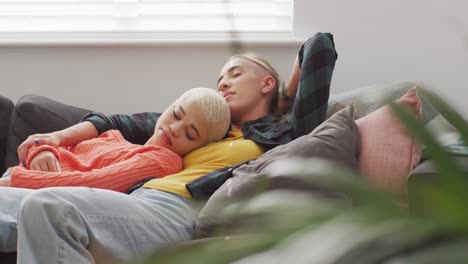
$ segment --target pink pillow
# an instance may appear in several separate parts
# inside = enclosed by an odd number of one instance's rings
[[[404,126],[393,113],[390,106],[386,105],[367,115],[361,118],[356,121],[361,135],[361,151],[359,165],[361,174],[365,177],[373,184],[386,190],[399,193],[406,193],[406,185],[407,177],[414,167],[419,164],[421,156],[421,147],[412,136],[410,136]],[[421,119],[422,103],[417,93],[416,87],[413,88],[394,102],[407,106],[415,115],[417,119]]]

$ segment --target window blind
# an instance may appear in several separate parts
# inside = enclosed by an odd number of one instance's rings
[[[0,0],[0,32],[90,32],[247,32],[292,32],[293,0],[47,0]]]

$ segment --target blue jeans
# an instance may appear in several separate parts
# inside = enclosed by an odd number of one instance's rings
[[[85,263],[125,261],[132,259],[133,263],[139,263],[147,253],[167,244],[193,239],[194,233],[194,225],[197,214],[191,204],[191,200],[181,196],[152,189],[140,188],[129,195],[107,190],[82,187],[58,187],[38,190],[17,189],[9,194],[17,197],[14,203],[19,207],[17,224],[18,228],[18,263]],[[10,222],[10,230],[7,243],[11,249],[14,243],[16,227],[14,223],[16,219],[13,215]],[[1,229],[1,240],[3,240],[4,223],[0,223]],[[9,188],[1,188],[0,193],[1,198],[1,192]],[[11,206],[10,213],[15,210]]]

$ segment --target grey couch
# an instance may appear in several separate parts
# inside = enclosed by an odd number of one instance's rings
[[[2,121],[0,125],[0,156],[3,162],[3,168],[19,164],[16,155],[16,149],[20,143],[26,139],[28,135],[36,133],[45,133],[65,128],[78,122],[90,110],[65,105],[40,96],[29,95],[21,98],[13,108],[13,103],[6,98],[0,96],[0,116]],[[357,118],[362,117],[377,109],[387,102],[385,100],[392,100],[402,95],[415,84],[411,82],[401,82],[389,84],[369,86],[356,89],[346,93],[332,94],[329,103],[329,116],[351,103],[355,105]],[[412,172],[408,179],[410,208],[424,202],[419,200],[417,193],[412,194],[412,189],[417,189],[418,184],[423,184],[432,178],[438,176],[432,160],[423,160],[421,164]],[[448,137],[454,131],[450,126],[427,101],[424,101],[423,120],[430,128],[436,130],[440,139],[446,140],[448,146],[457,140],[456,136]],[[458,150],[452,153],[463,166],[468,173],[468,152]],[[0,254],[1,263],[14,263],[16,253]],[[293,184],[292,188],[298,187]]]

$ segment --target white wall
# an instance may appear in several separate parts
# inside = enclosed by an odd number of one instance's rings
[[[348,1],[338,0],[295,0],[295,34],[302,39],[318,31],[328,31],[334,34],[339,56],[332,85],[332,93],[376,83],[391,82],[398,80],[413,80],[427,83],[451,102],[468,118],[468,76],[468,15],[468,0],[395,0],[391,1],[361,0]],[[196,86],[214,87],[219,71],[229,54],[229,46],[220,44],[175,45],[162,44],[153,46],[121,46],[115,45],[62,47],[18,46],[0,46],[0,94],[15,100],[25,93],[41,94],[66,103],[78,105],[107,113],[150,111],[161,111],[184,90]],[[278,69],[283,76],[288,75],[298,44],[269,44],[265,45],[252,45],[248,48],[269,59]]]
[[[0,46],[0,94],[8,97],[15,101],[24,94],[40,94],[65,103],[76,105],[106,113],[128,113],[146,111],[162,111],[181,93],[191,87],[202,86],[215,88],[220,69],[230,55],[230,46],[225,44],[198,44],[191,46],[187,44],[171,45],[164,44],[151,46],[113,46],[39,47],[24,46],[20,47],[10,47]],[[283,75],[287,75],[292,64],[299,44],[250,45],[245,48],[258,53],[271,61]]]
[[[455,106],[464,116],[468,116],[468,0],[394,0],[390,1],[364,0],[345,1],[341,0],[295,0],[295,33],[299,36],[306,36],[317,31],[328,31],[334,34],[339,56],[333,79],[333,91],[342,91],[369,84],[387,82],[398,80],[412,80],[426,83]]]

